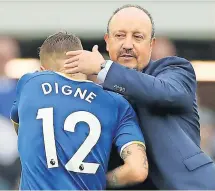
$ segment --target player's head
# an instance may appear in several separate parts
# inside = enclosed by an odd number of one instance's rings
[[[83,49],[81,42],[79,38],[72,34],[69,34],[65,32],[59,32],[50,36],[45,40],[40,48],[39,54],[42,67],[47,70],[58,71],[60,72],[63,68],[64,62],[67,58],[66,56],[66,52],[70,51],[81,50]]]
[[[155,34],[154,23],[152,18],[149,12],[143,8],[137,5],[124,5],[116,10],[113,14],[109,20],[107,28],[107,34],[105,34],[106,48],[109,53],[111,60],[115,61],[121,64],[131,68],[135,68],[141,70],[148,64],[151,57],[151,53],[155,40]]]

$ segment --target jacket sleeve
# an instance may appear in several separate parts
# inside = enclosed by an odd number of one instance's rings
[[[122,66],[116,63],[113,63],[106,77],[103,85],[104,89],[106,89],[120,93],[133,99],[137,103],[152,106],[154,107],[169,108],[188,110],[192,109],[196,90],[196,80],[195,73],[192,66],[190,62],[184,59],[177,57],[170,57],[160,62],[158,67],[154,69],[155,76],[150,75],[135,71]]]

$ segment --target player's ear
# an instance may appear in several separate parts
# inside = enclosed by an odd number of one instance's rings
[[[40,70],[43,71],[46,69],[42,66],[40,66]]]

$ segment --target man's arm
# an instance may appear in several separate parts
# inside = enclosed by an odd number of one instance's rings
[[[129,103],[121,95],[117,95],[119,99],[117,100],[118,106],[118,117],[117,115],[118,122],[118,126],[115,130],[113,143],[117,148],[119,154],[124,161],[123,165],[115,169],[107,174],[107,186],[110,188],[114,188],[123,187],[136,184],[144,181],[148,174],[148,163],[145,150],[145,143],[143,135],[141,130],[138,124],[136,115],[133,109]]]
[[[107,89],[128,96],[137,102],[150,105],[156,108],[171,108],[189,111],[191,110],[196,91],[196,82],[195,73],[190,62],[182,58],[176,57],[169,57],[156,61],[149,70],[153,70],[153,76],[124,67],[118,63],[106,64],[105,68],[101,70],[102,65],[105,61],[104,59],[95,46],[94,46],[92,52],[86,51],[73,51],[67,52],[67,56],[71,56],[65,63],[66,74],[67,73],[71,74],[81,72],[88,75],[94,74],[98,74],[98,81],[103,84],[104,89]]]
[[[148,174],[148,163],[144,145],[140,143],[133,143],[122,150],[121,155],[122,160],[123,158],[124,163],[123,165],[107,173],[107,187],[111,189],[121,188],[122,187],[129,186],[142,182],[147,178]]]
[[[113,63],[110,68],[103,84],[104,89],[106,89],[120,93],[129,97],[140,103],[147,104],[151,106],[165,108],[172,108],[179,109],[188,110],[192,109],[193,100],[196,90],[196,80],[194,71],[191,64],[186,60],[181,58],[175,57],[168,57],[160,61],[159,66],[155,69],[157,73],[156,77],[132,70],[122,66],[116,63]]]

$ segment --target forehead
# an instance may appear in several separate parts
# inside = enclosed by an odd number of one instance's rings
[[[151,34],[152,28],[152,26],[151,21],[148,15],[143,11],[137,8],[133,7],[129,7],[121,10],[113,16],[110,22],[109,27],[110,31],[113,32],[119,31],[132,32],[140,32],[147,33]]]

